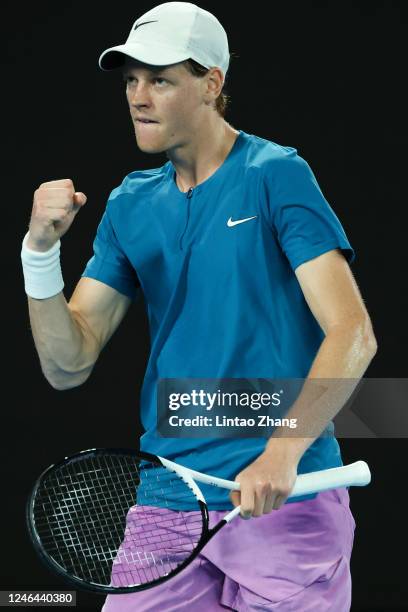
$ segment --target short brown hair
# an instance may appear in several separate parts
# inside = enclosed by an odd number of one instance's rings
[[[225,88],[225,81],[224,85],[220,94],[215,102],[215,107],[217,111],[221,117],[225,117],[226,111],[230,100],[230,96],[226,93]],[[189,71],[193,75],[200,78],[204,76],[208,73],[209,69],[196,62],[195,60],[189,59],[183,62],[186,67]]]

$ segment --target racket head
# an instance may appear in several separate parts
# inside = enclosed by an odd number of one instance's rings
[[[194,559],[210,537],[208,509],[204,501],[196,496],[197,485],[187,477],[178,475],[166,468],[156,455],[131,449],[94,449],[83,450],[48,467],[37,479],[26,504],[26,517],[28,532],[38,555],[48,568],[60,575],[73,585],[90,591],[108,593],[128,593],[146,589],[162,583],[180,572]]]

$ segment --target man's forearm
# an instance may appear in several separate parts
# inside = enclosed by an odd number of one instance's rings
[[[296,419],[298,426],[295,430],[282,427],[276,430],[268,441],[266,450],[271,450],[275,453],[278,447],[285,454],[290,453],[295,459],[299,460],[305,451],[324,430],[327,425],[343,407],[355,389],[376,352],[377,348],[375,339],[369,321],[362,321],[354,324],[342,325],[332,328],[323,341],[316,356],[302,390],[297,399],[284,416],[289,419]]]
[[[43,373],[52,386],[57,389],[66,389],[80,385],[87,379],[97,358],[97,343],[88,335],[86,339],[79,323],[69,308],[63,293],[61,292],[55,296],[45,299],[35,299],[28,296],[28,305],[32,332],[35,344],[40,360]]]

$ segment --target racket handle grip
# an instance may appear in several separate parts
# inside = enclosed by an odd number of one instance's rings
[[[309,473],[298,476],[293,489],[289,497],[291,498],[307,494],[316,493],[323,491],[340,487],[357,486],[366,486],[371,480],[371,474],[368,466],[365,461],[360,460],[348,465]]]
[[[364,486],[370,483],[371,479],[370,469],[365,461],[360,460],[348,465],[304,474],[297,477],[296,482],[288,499],[303,495],[310,494],[341,487],[356,486]],[[223,518],[226,524],[240,513],[240,506],[237,506]],[[239,483],[232,483],[239,486]]]

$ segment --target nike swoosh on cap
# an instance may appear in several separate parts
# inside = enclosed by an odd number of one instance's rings
[[[231,216],[228,220],[227,223],[228,228],[229,227],[232,227],[238,224],[251,220],[258,217],[256,216],[258,215],[247,218],[233,221]]]
[[[141,26],[146,24],[158,22],[158,20],[152,20],[154,21],[150,21],[139,23],[140,24],[135,24],[134,30],[135,30]]]

